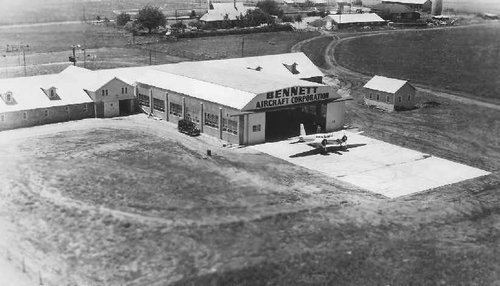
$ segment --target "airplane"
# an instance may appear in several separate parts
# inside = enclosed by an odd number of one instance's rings
[[[340,138],[335,138],[333,133],[323,133],[313,134],[307,135],[303,124],[300,124],[300,135],[298,139],[298,143],[305,143],[313,147],[318,148],[322,148],[326,154],[328,147],[335,146],[339,146],[343,148],[347,148],[347,137],[345,134]]]

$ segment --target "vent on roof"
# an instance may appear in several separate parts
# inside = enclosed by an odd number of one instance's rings
[[[297,74],[301,73],[297,70],[297,66],[298,64],[294,62],[294,63],[290,65],[283,63],[284,66],[293,74]]]
[[[4,102],[9,105],[13,105],[18,103],[15,100],[11,91],[7,91],[7,92],[1,94],[1,97]]]
[[[254,68],[250,67],[247,67],[247,69],[249,69],[257,71],[261,71],[263,68],[260,66],[258,66]]]
[[[41,88],[42,90],[47,96],[50,100],[60,100],[60,97],[58,95],[55,87],[51,87],[47,89]]]

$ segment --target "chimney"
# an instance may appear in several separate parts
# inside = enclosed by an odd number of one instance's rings
[[[431,14],[434,15],[440,15],[442,14],[442,10],[443,6],[442,0],[436,0],[432,1],[432,10]]]

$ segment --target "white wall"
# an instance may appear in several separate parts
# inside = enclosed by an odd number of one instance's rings
[[[245,117],[248,121],[245,122],[244,130],[246,139],[246,144],[250,145],[252,144],[256,144],[265,142],[265,135],[266,117],[265,112],[260,112],[262,113],[257,113],[249,114]],[[260,125],[260,131],[253,132],[253,125]]]
[[[340,101],[338,102],[332,102],[327,104],[326,125],[326,132],[329,132],[341,129],[344,125],[345,121],[345,111],[346,107],[345,105],[345,101]]]
[[[113,101],[115,102],[104,102],[104,117],[113,117],[118,116],[120,115],[119,106],[119,102],[117,101]]]

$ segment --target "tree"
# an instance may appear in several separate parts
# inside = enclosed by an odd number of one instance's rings
[[[190,16],[190,18],[196,18],[196,11],[194,10],[192,10]]]
[[[119,14],[116,19],[116,24],[119,26],[124,26],[128,23],[127,22],[131,21],[131,19],[130,15],[124,12],[123,12]]]
[[[295,21],[296,22],[300,22],[298,23],[302,22],[302,16],[299,14],[297,14],[294,19]]]
[[[161,26],[165,26],[166,22],[166,20],[165,16],[159,8],[148,5],[138,11],[137,20],[138,24],[145,28],[147,28],[150,34],[152,30],[157,28]]]
[[[283,11],[280,9],[279,8],[277,2],[276,2],[273,0],[262,0],[258,2],[257,1],[256,7],[257,7],[264,12],[270,15],[274,15],[280,17],[283,15]]]
[[[271,25],[269,24],[274,24],[274,18],[270,15],[259,9],[254,9],[256,10],[248,10],[244,17],[243,16],[243,20],[246,26],[258,26],[262,24],[266,24]]]

